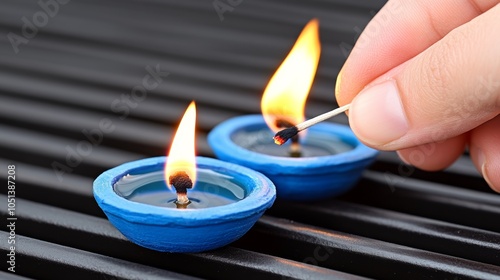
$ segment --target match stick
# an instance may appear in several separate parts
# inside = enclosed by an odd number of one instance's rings
[[[278,145],[282,145],[288,141],[288,140],[296,135],[301,131],[310,127],[318,123],[328,119],[341,113],[346,111],[350,108],[350,104],[348,104],[328,112],[315,117],[299,124],[282,130],[275,134],[274,138],[274,142]]]

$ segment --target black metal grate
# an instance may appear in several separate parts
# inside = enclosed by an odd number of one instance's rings
[[[309,117],[336,107],[333,94],[335,78],[358,33],[385,2],[335,0],[290,1],[240,0],[188,1],[74,0],[58,4],[58,9],[35,34],[18,45],[18,54],[12,44],[12,32],[23,38],[23,16],[31,22],[42,9],[36,1],[6,0],[0,4],[0,156],[2,178],[7,178],[6,165],[15,164],[17,173],[16,274],[0,272],[0,279],[129,279],[202,278],[225,279],[245,278],[356,279],[362,278],[401,279],[489,279],[500,278],[500,197],[488,188],[466,155],[446,171],[431,173],[414,170],[399,161],[394,153],[382,153],[354,190],[341,197],[317,203],[278,202],[242,239],[222,249],[198,254],[168,254],[143,249],[129,242],[109,224],[92,197],[92,181],[100,172],[124,162],[164,154],[172,131],[190,100],[196,99],[199,111],[198,153],[204,156],[214,156],[206,143],[206,134],[219,122],[235,116],[260,112],[259,101],[265,84],[291,47],[304,24],[313,17],[319,18],[323,51],[317,77],[307,107]],[[147,67],[157,67],[166,72],[158,86],[141,98],[125,100],[148,72]],[[96,130],[103,119],[109,119],[114,127],[113,132],[105,133],[90,149],[84,150],[85,132]],[[1,214],[4,221],[7,217],[7,187],[0,187]],[[8,251],[8,230],[2,226],[0,248],[4,258]],[[53,171],[58,162],[66,167],[64,174]],[[229,5],[223,14],[217,13],[215,5]],[[347,123],[346,117],[339,116],[333,121]]]

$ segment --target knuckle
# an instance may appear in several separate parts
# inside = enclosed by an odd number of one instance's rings
[[[453,98],[456,94],[455,89],[457,81],[457,76],[461,76],[462,71],[466,71],[465,67],[467,59],[464,54],[463,46],[467,39],[466,34],[459,30],[454,30],[447,35],[443,40],[431,47],[425,52],[425,56],[421,59],[420,72],[420,76],[422,80],[421,84],[429,97],[436,101],[443,102],[443,104],[448,104],[452,107],[458,105],[459,101]]]
[[[455,80],[456,72],[461,71],[465,64],[466,59],[464,56],[462,46],[467,39],[466,34],[465,34],[459,30],[455,30],[449,33],[444,40],[443,40],[429,52],[427,78],[430,85],[439,89],[443,89],[450,88]]]

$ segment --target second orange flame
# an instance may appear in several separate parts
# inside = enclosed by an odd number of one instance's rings
[[[261,102],[261,107],[263,115],[268,126],[275,132],[283,129],[276,126],[276,120],[281,120],[295,125],[305,120],[305,103],[313,82],[319,60],[321,49],[318,32],[319,24],[317,19],[312,19],[305,27],[288,55],[270,80],[264,92]]]

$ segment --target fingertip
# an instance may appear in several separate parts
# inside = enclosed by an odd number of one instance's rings
[[[353,101],[350,110],[349,119],[351,127],[360,140],[372,147],[380,149],[385,149],[387,145],[397,140],[407,133],[409,126],[395,81],[386,81],[386,82],[370,87],[362,91]]]
[[[489,169],[498,170],[499,166],[491,168],[491,165],[482,164],[481,172],[485,180],[492,189],[498,193],[500,193],[500,176],[498,172],[490,172]]]
[[[500,125],[500,116],[498,116],[493,119],[483,124],[472,131],[471,136],[471,147],[470,151],[471,157],[476,167],[492,190],[500,193],[500,142],[497,140],[500,139],[500,130],[497,129]]]
[[[412,165],[412,164],[409,160],[409,149],[403,149],[405,150],[400,150],[396,151],[397,154],[400,159],[404,164],[408,165]]]
[[[405,149],[399,150],[397,152],[401,160],[405,163],[426,171],[436,171],[441,170],[449,166],[454,162],[462,155],[465,148],[467,138],[465,134],[439,142],[435,142],[421,145]]]
[[[481,148],[477,147],[477,140],[471,148],[471,156],[475,165],[477,169],[481,174],[488,185],[491,189],[499,193],[500,193],[500,179],[499,172],[495,172],[495,170],[500,170],[500,161],[496,160],[499,157],[494,157],[490,158],[490,156],[486,161],[486,156]]]
[[[341,83],[342,81],[343,70],[342,68],[337,76],[335,86],[334,95],[335,93],[335,98],[339,106],[339,107],[345,105],[349,103],[351,101],[348,101],[342,93]]]

